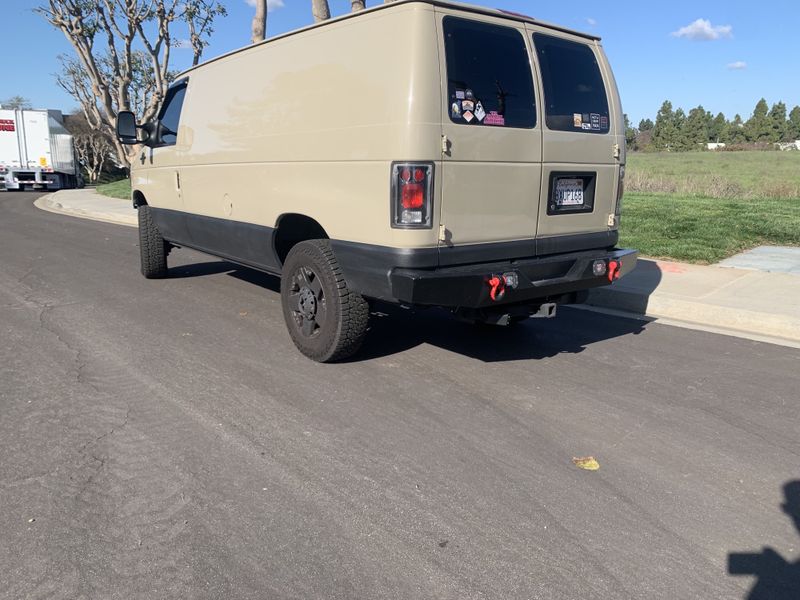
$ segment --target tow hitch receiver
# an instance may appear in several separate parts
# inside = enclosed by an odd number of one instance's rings
[[[535,313],[531,314],[531,318],[553,318],[556,316],[557,308],[557,303],[543,303]]]

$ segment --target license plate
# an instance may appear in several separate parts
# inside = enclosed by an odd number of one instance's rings
[[[572,178],[566,178],[562,179],[557,179],[555,185],[555,202],[556,206],[579,206],[584,204],[584,188],[582,179]]]

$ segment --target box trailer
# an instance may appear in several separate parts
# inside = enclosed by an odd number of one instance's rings
[[[83,179],[75,155],[72,135],[64,128],[62,112],[55,110],[21,110],[0,108],[0,183],[4,184],[6,190],[40,189],[55,190],[69,188],[82,187]]]

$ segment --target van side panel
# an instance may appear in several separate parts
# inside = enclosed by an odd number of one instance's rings
[[[436,247],[437,230],[397,230],[390,228],[389,191],[391,161],[401,160],[441,161],[440,94],[435,25],[432,6],[421,4],[409,4],[280,39],[222,59],[192,71],[179,129],[178,154],[184,210],[201,216],[272,227],[285,212],[305,214],[317,220],[332,239],[399,247]],[[202,239],[193,239],[195,246],[207,248]],[[434,199],[438,198],[440,182],[437,175]]]

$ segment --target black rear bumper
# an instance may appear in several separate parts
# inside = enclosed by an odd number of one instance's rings
[[[619,265],[619,278],[635,268],[639,251],[627,249],[607,248],[561,252],[544,256],[498,259],[493,256],[487,260],[452,266],[432,266],[413,250],[394,251],[332,241],[337,258],[351,287],[365,296],[404,304],[470,308],[481,308],[520,304],[538,304],[546,302],[574,302],[580,292],[612,283],[607,274],[596,276],[593,272],[594,261],[616,261]],[[492,299],[490,281],[493,275],[501,276],[507,273],[514,273],[519,284],[514,288],[507,287],[501,298]]]
[[[540,258],[522,259],[498,263],[487,263],[430,270],[393,269],[390,276],[392,295],[402,303],[454,307],[479,308],[511,304],[531,304],[541,302],[560,301],[564,296],[612,283],[607,273],[600,276],[593,275],[593,263],[601,259],[607,264],[611,261],[619,262],[619,277],[623,276],[634,268],[638,257],[637,250],[615,249],[611,250],[586,251]],[[517,288],[507,287],[501,299],[493,300],[490,296],[490,279],[495,275],[501,275],[514,272],[518,281]]]

